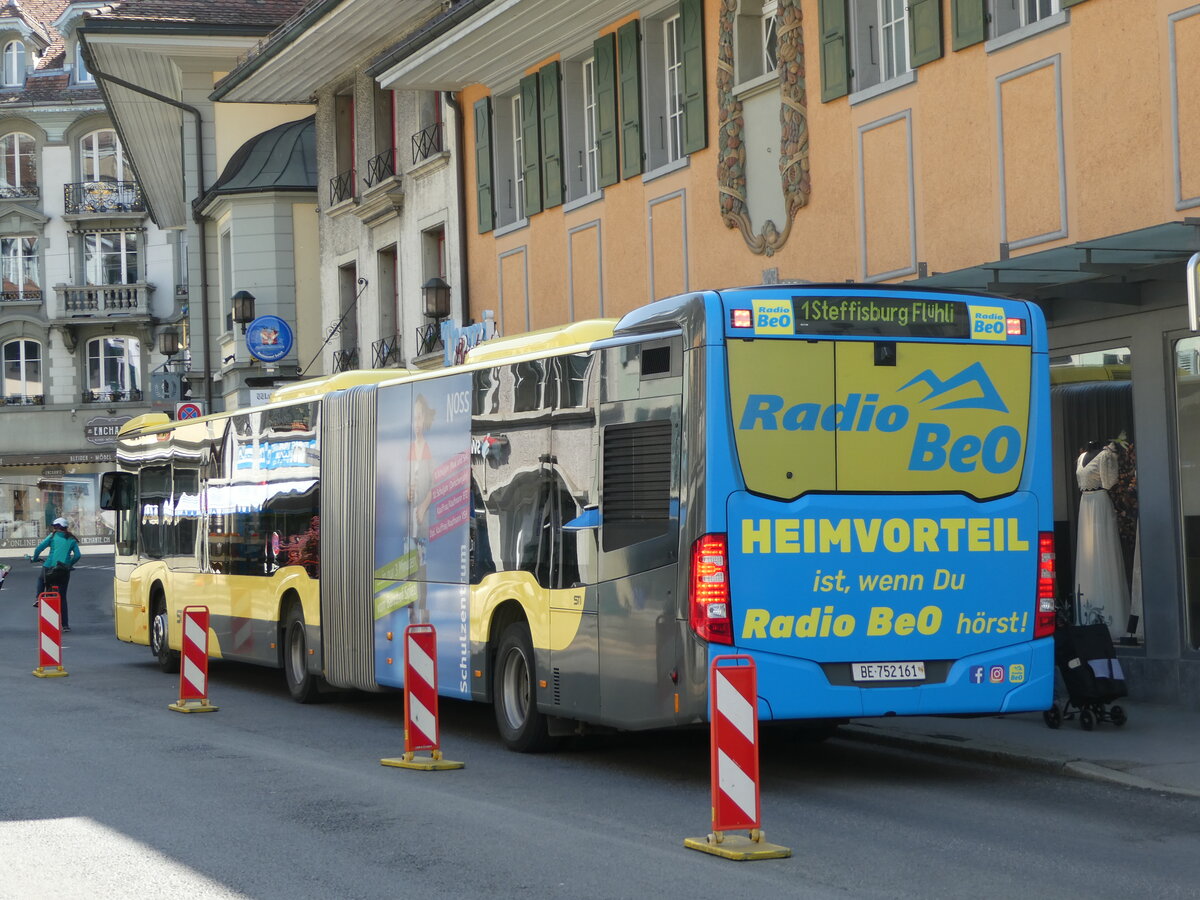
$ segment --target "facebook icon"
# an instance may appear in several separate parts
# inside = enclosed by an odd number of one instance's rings
[[[972,666],[970,669],[970,681],[974,684],[982,684],[984,680],[984,676],[985,666]]]

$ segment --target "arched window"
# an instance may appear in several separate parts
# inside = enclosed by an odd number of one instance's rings
[[[19,41],[11,41],[5,45],[3,53],[3,84],[8,87],[19,86],[23,85],[25,80],[25,48],[23,43]]]
[[[2,286],[3,292],[0,297],[3,301],[40,300],[42,296],[40,285],[38,258],[38,239],[32,236],[0,237],[0,270],[3,280]]]
[[[38,196],[38,187],[36,168],[36,140],[28,134],[13,132],[0,136],[0,198],[9,199]]]
[[[126,163],[121,145],[115,129],[102,129],[87,134],[81,139],[80,146],[81,173],[83,182],[118,181],[126,180]]]
[[[4,402],[8,404],[19,403],[43,403],[43,388],[40,344],[33,340],[21,339],[6,342],[3,347],[3,388]]]
[[[90,340],[87,344],[87,369],[86,384],[92,398],[105,402],[125,400],[135,401],[141,399],[140,382],[141,349],[140,343],[135,337],[109,336]]]

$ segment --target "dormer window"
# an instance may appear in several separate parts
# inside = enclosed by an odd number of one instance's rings
[[[75,61],[74,70],[76,83],[80,83],[87,84],[94,83],[94,77],[87,67],[84,58],[81,45],[78,41],[75,46]]]
[[[3,57],[3,86],[8,87],[18,87],[24,85],[25,75],[25,48],[23,43],[19,41],[10,41],[4,46]]]

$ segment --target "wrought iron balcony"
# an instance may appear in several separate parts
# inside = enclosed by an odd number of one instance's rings
[[[41,302],[43,298],[43,291],[40,289],[19,289],[7,290],[0,291],[0,303]]]
[[[138,402],[143,402],[143,392],[138,389],[121,390],[117,389],[109,390],[86,390],[81,393],[81,403],[105,403]]]
[[[372,361],[373,368],[403,367],[401,339],[399,334],[375,341],[372,345]]]
[[[371,187],[396,174],[395,163],[395,151],[393,147],[373,157],[368,161],[367,174],[364,180],[367,187]]]
[[[436,321],[420,326],[416,329],[417,341],[417,355],[422,356],[442,350],[443,346],[440,322]]]
[[[342,202],[353,197],[354,190],[355,171],[352,169],[337,175],[330,179],[329,186],[329,202],[331,206]]]
[[[125,213],[144,213],[146,208],[141,186],[135,181],[90,181],[64,185],[65,210],[67,214],[98,214],[107,215]]]
[[[70,286],[58,284],[55,289],[58,296],[58,308],[60,317],[125,317],[150,315],[150,295],[155,286],[145,283],[135,284]]]
[[[0,396],[0,406],[43,406],[46,402],[43,394],[30,395],[18,394],[11,394],[6,396]]]
[[[359,352],[357,347],[352,349],[335,351],[333,355],[333,372],[335,373],[354,370],[359,368]]]
[[[40,187],[36,185],[13,186],[5,185],[0,186],[0,200],[9,200],[32,199],[40,196]]]
[[[443,123],[436,122],[411,136],[413,165],[443,150]]]

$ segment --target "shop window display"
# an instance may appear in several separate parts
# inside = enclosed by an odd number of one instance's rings
[[[1179,492],[1185,571],[1185,624],[1188,647],[1194,650],[1200,649],[1200,338],[1188,337],[1175,344],[1175,389]]]
[[[1105,623],[1116,642],[1137,645],[1142,639],[1141,576],[1136,457],[1134,438],[1131,353],[1126,347],[1114,347],[1055,356],[1051,365],[1053,441],[1062,465],[1055,472],[1055,511],[1060,601],[1070,619],[1079,624]]]
[[[51,521],[60,516],[66,518],[81,544],[104,544],[113,541],[113,513],[100,510],[97,505],[98,475],[66,471],[62,474],[47,473],[43,466],[14,466],[6,468],[0,478],[0,548],[33,548],[49,531]]]

